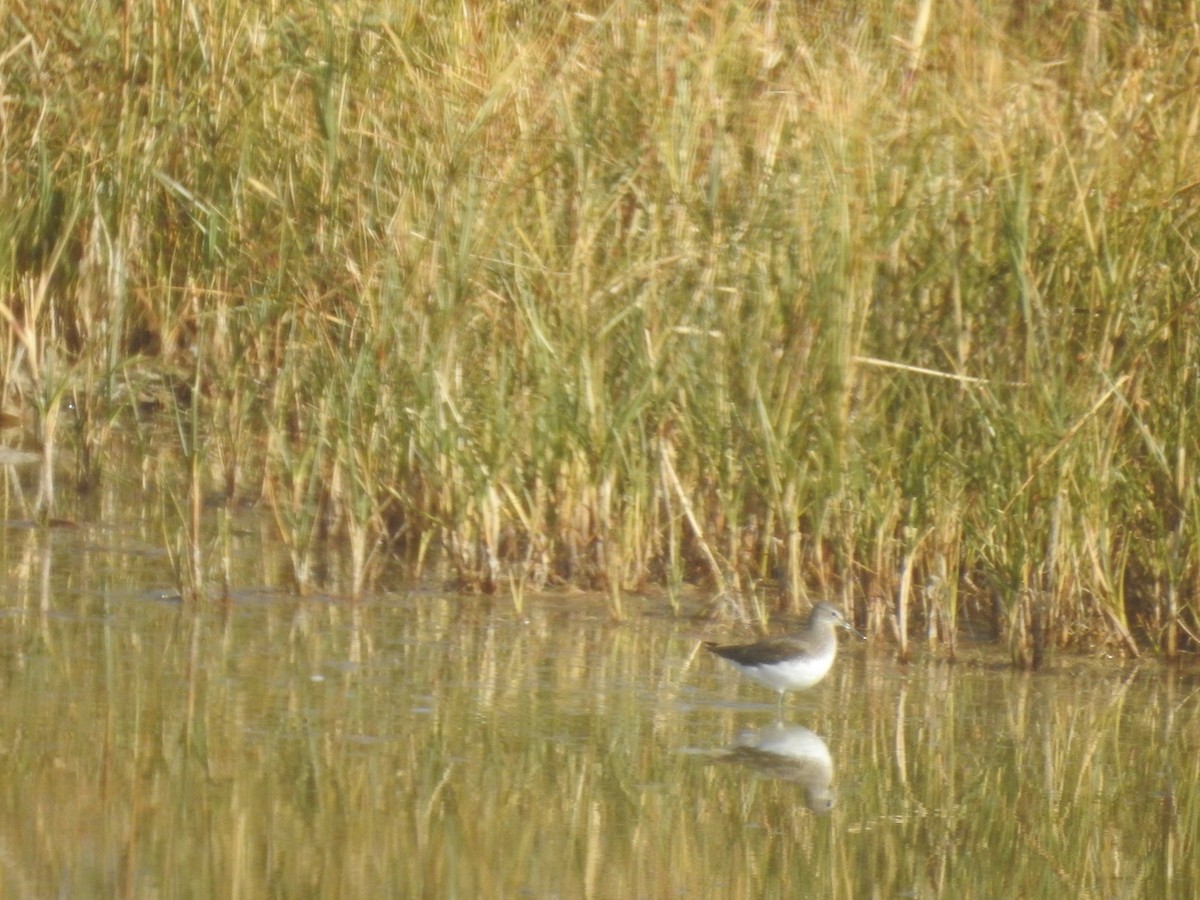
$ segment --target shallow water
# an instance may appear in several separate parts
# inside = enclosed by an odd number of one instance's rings
[[[967,649],[964,662],[895,664],[887,646],[847,641],[828,679],[777,709],[774,695],[697,648],[700,638],[745,638],[667,616],[650,600],[623,625],[610,623],[602,599],[578,595],[532,600],[521,615],[508,602],[412,589],[352,603],[336,598],[297,599],[279,587],[287,560],[264,523],[248,512],[235,528],[232,599],[194,611],[175,600],[160,526],[151,522],[48,530],[9,525],[0,534],[0,896],[325,897],[798,897],[1194,896],[1200,887],[1200,681],[1193,670],[1057,658],[1045,673],[1017,674],[989,648]]]

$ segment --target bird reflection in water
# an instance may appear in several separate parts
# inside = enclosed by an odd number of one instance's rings
[[[824,739],[807,728],[777,721],[767,727],[759,729],[747,729],[740,733],[734,745],[727,750],[722,760],[748,766],[764,776],[794,782],[802,786],[806,793],[806,804],[813,813],[824,814],[832,811],[835,801],[832,758]]]

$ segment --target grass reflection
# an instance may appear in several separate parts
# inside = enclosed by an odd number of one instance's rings
[[[699,636],[679,622],[638,617],[619,627],[608,622],[604,597],[530,601],[520,618],[505,604],[406,594],[355,605],[247,597],[201,614],[181,604],[128,600],[82,590],[70,601],[70,577],[60,576],[47,608],[9,603],[3,634],[5,703],[0,708],[0,873],[6,894],[88,896],[794,897],[933,896],[1189,896],[1197,886],[1200,764],[1195,675],[1150,665],[1114,673],[1083,661],[1060,661],[1043,674],[1020,674],[981,653],[956,666],[920,660],[901,667],[885,656],[851,647],[823,684],[791,701],[777,722],[775,704],[693,649]],[[790,735],[805,751],[789,773],[779,749]],[[740,743],[756,766],[713,763]],[[826,816],[809,809],[827,791],[838,799]]]

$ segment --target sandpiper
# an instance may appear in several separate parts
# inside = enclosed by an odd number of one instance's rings
[[[748,644],[720,646],[711,642],[704,643],[705,648],[727,660],[748,677],[777,691],[782,705],[784,692],[808,689],[824,678],[832,666],[838,649],[835,627],[846,629],[865,639],[847,620],[837,608],[828,602],[820,602],[811,611],[806,627],[798,635],[766,639]]]

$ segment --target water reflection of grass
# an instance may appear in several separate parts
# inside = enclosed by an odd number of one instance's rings
[[[925,667],[873,698],[870,707],[889,710],[893,718],[847,748],[846,755],[885,761],[881,768],[864,762],[858,808],[874,810],[850,844],[873,847],[872,867],[887,872],[894,890],[922,896],[993,896],[999,888],[1025,897],[1065,891],[1078,896],[1147,896],[1193,890],[1198,873],[1193,857],[1200,832],[1200,805],[1185,795],[1200,776],[1191,731],[1196,725],[1196,685],[1160,669],[1114,675],[1095,665],[1079,671],[1060,670],[1046,676],[998,677],[996,670],[958,670],[936,678],[937,667]]]
[[[920,632],[954,647],[959,612],[996,619],[1020,664],[1037,665],[1046,645],[1104,643],[1133,652],[1139,642],[1172,652],[1195,619],[1197,395],[1195,47],[1186,5],[1069,1],[1046,13],[915,3],[910,17],[890,3],[864,2],[817,12],[733,0],[713,6],[611,7],[594,13],[536,4],[321,4],[288,13],[224,2],[161,22],[151,7],[53,4],[33,21],[11,14],[3,65],[11,113],[4,132],[3,376],[6,402],[33,405],[47,459],[64,438],[61,408],[73,397],[79,480],[94,485],[114,435],[154,405],[172,406],[189,478],[162,484],[182,535],[168,540],[181,584],[201,593],[221,550],[201,543],[202,494],[261,497],[270,504],[299,588],[310,585],[321,546],[344,540],[357,593],[371,582],[382,539],[422,562],[438,547],[461,586],[513,593],[560,581],[605,589],[618,616],[627,590],[699,580],[738,595],[777,580],[791,609],[816,592],[869,603],[876,627],[896,597],[899,638]],[[42,515],[54,504],[46,466]]]
[[[911,663],[849,653],[822,686],[788,705],[786,723],[809,729],[827,745],[838,801],[826,816],[809,811],[805,786],[794,779],[717,761],[748,727],[772,727],[774,703],[731,703],[739,684],[713,662],[682,668],[692,637],[678,623],[654,621],[607,627],[559,605],[534,604],[519,618],[504,605],[455,597],[356,605],[284,600],[194,614],[161,603],[122,604],[90,589],[71,613],[40,614],[33,599],[7,624],[18,653],[0,673],[6,690],[0,732],[11,735],[0,754],[0,832],[5,881],[29,896],[394,896],[813,897],[1192,896],[1200,873],[1196,684],[1157,665],[1117,674],[1095,665],[1031,675],[1011,672],[991,650],[982,664]]]

